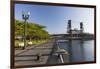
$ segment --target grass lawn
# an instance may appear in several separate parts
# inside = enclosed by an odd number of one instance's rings
[[[36,44],[34,45],[39,44],[40,44],[48,42],[48,40],[34,40],[30,41],[28,40],[25,42],[29,45],[26,46],[30,46]],[[24,45],[24,41],[16,40],[15,41],[15,47],[23,47]],[[27,43],[29,42],[33,43],[31,45]]]

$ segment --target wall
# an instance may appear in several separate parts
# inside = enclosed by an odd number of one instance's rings
[[[10,67],[9,68],[10,64],[10,1],[8,0],[0,0],[0,69],[9,69]],[[76,65],[59,66],[45,67],[31,68],[26,68],[29,69],[98,69],[100,66],[100,61],[99,57],[100,59],[100,53],[99,55],[100,51],[100,45],[99,47],[100,43],[99,45],[100,41],[99,43],[100,39],[99,40],[100,36],[100,30],[99,32],[100,26],[99,28],[100,24],[100,19],[99,21],[100,15],[100,0],[26,0],[29,1],[34,1],[49,2],[63,3],[76,4],[84,4],[88,5],[86,4],[92,5],[96,5],[97,7],[97,28],[96,26],[97,32],[97,63],[95,64],[90,64]]]

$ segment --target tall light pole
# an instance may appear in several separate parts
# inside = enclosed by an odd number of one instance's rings
[[[29,19],[30,12],[23,12],[22,10],[22,18],[24,21],[24,46],[23,48],[24,50],[27,44],[26,41],[27,33],[26,35],[27,25],[26,24],[28,19]]]

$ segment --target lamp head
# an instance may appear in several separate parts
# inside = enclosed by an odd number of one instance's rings
[[[26,13],[29,15],[30,15],[30,12]]]

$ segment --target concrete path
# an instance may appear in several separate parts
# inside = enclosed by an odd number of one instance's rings
[[[40,45],[36,45],[28,47],[24,50],[15,50],[15,66],[19,66],[28,65],[37,65],[38,63],[38,65],[42,64],[46,64],[48,59],[49,58],[53,48],[54,41],[53,40],[46,43]],[[40,52],[42,56],[41,56],[39,61],[35,60],[37,59],[37,56],[35,55],[39,54]]]

